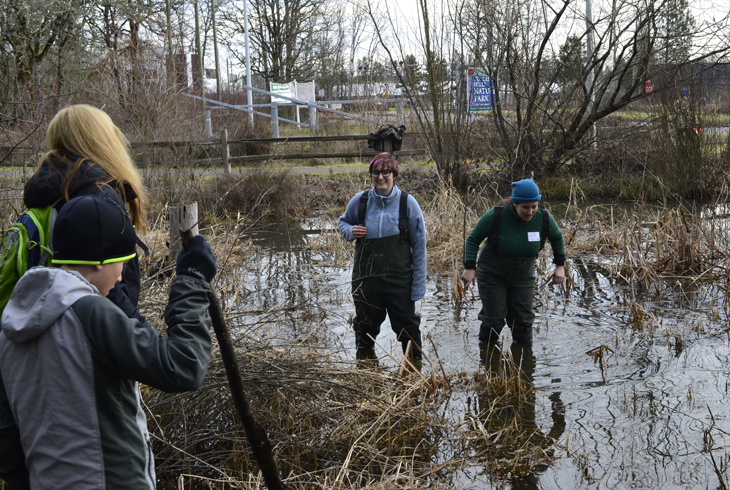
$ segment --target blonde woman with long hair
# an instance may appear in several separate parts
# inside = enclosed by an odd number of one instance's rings
[[[138,171],[131,157],[127,138],[104,111],[86,104],[68,106],[58,112],[48,126],[46,140],[49,151],[42,157],[34,174],[27,182],[24,191],[24,202],[27,207],[54,205],[58,210],[69,200],[77,196],[105,194],[117,200],[121,199],[127,206],[133,223],[137,231],[144,230],[146,226],[147,194]],[[139,319],[145,327],[150,325],[137,309],[140,289],[139,265],[136,257],[125,265],[122,275],[122,282],[117,284],[107,297],[130,317]]]
[[[59,111],[49,125],[47,132],[48,153],[43,155],[34,174],[27,182],[24,191],[24,203],[28,208],[52,205],[59,211],[70,199],[85,195],[102,195],[122,206],[126,205],[133,223],[137,231],[145,229],[146,219],[147,195],[138,171],[130,156],[128,140],[105,112],[89,105],[73,105]],[[0,479],[4,480],[9,490],[25,490],[30,488],[30,478],[26,466],[17,426],[12,418],[0,417]],[[130,318],[135,318],[146,328],[150,325],[137,309],[140,290],[140,275],[137,257],[124,263],[121,280],[106,296]],[[0,406],[7,414],[8,401],[3,383],[0,376]]]

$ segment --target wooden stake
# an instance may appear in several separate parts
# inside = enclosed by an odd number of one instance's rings
[[[263,475],[268,490],[281,490],[285,488],[280,478],[279,472],[271,450],[271,446],[265,431],[259,424],[251,412],[250,408],[244,393],[244,387],[236,359],[235,352],[216,293],[211,286],[209,313],[211,317],[213,327],[217,338],[228,380],[232,398],[253,453]],[[179,227],[179,232],[184,248],[188,248],[194,236],[191,230],[184,231]]]

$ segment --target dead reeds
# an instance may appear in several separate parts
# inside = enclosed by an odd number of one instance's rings
[[[614,262],[613,271],[619,276],[632,283],[645,288],[660,286],[667,281],[688,280],[708,280],[724,272],[728,255],[725,247],[727,231],[723,221],[707,210],[717,209],[718,206],[708,206],[704,211],[689,209],[681,203],[674,207],[651,208],[643,204],[632,210],[624,209],[619,217],[615,217],[612,210],[611,220],[607,223],[605,219],[595,221],[593,234],[586,233],[574,243],[574,248],[581,251],[611,257]]]
[[[241,337],[234,338],[253,413],[268,432],[284,482],[290,488],[348,489],[353,488],[391,489],[450,488],[453,471],[472,465],[486,466],[495,477],[509,479],[543,470],[550,462],[557,433],[543,436],[534,423],[534,393],[522,378],[520,365],[510,358],[505,359],[505,368],[492,375],[489,370],[473,378],[452,379],[453,387],[443,382],[434,392],[430,376],[417,373],[398,375],[381,368],[356,369],[352,362],[327,356],[315,349],[272,349]],[[158,461],[157,472],[161,488],[206,488],[207,481],[217,481],[224,488],[260,488],[262,482],[241,429],[237,425],[220,359],[214,356],[204,387],[192,394],[170,395],[151,390],[145,392]],[[467,394],[478,403],[456,424],[444,409],[449,400]],[[182,479],[188,484],[176,487]]]
[[[434,448],[428,436],[434,414],[431,406],[420,403],[423,394],[421,377],[398,379],[375,370],[355,370],[351,364],[334,361],[315,350],[298,349],[274,350],[239,337],[235,339],[244,381],[254,414],[267,431],[286,484],[294,488],[348,488],[357,487],[402,473],[423,474],[421,466],[429,464]],[[146,401],[158,423],[159,455],[158,476],[162,482],[173,483],[182,472],[208,478],[220,478],[222,474],[242,482],[257,472],[242,430],[238,427],[227,391],[223,367],[216,356],[211,364],[205,386],[196,393],[183,397],[155,393]],[[194,462],[188,454],[205,463]]]
[[[461,195],[453,188],[443,184],[430,202],[423,210],[427,229],[428,266],[430,270],[442,272],[451,270],[455,262],[460,268],[463,261],[463,252],[466,238],[479,218],[473,208],[466,205]]]

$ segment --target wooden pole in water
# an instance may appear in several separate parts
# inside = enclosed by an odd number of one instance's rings
[[[278,469],[272,453],[271,446],[266,433],[252,414],[244,393],[244,387],[236,359],[234,349],[216,293],[211,286],[209,313],[218,342],[227,376],[233,401],[242,423],[245,433],[264,478],[268,490],[284,490],[284,486],[280,478]],[[183,231],[183,227],[178,229],[184,248],[188,248],[194,236],[192,230]]]

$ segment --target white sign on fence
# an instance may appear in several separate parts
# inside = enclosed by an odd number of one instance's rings
[[[302,83],[295,81],[287,83],[270,83],[270,92],[284,96],[298,99],[307,102],[313,102],[316,100],[315,93],[315,86],[314,81]],[[271,101],[281,105],[293,105],[291,101],[271,95]]]
[[[270,83],[270,92],[274,93],[288,97],[296,97],[292,92],[292,83]],[[286,104],[291,104],[293,103],[289,100],[277,97],[272,94],[271,99],[271,103]]]
[[[297,99],[307,102],[313,102],[316,100],[315,93],[316,95],[314,81],[302,83],[297,83],[295,80],[294,82],[296,89]]]

